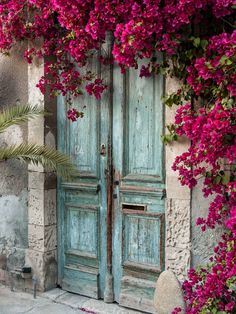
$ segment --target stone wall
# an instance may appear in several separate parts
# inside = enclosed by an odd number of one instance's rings
[[[56,201],[56,179],[54,174],[45,171],[41,166],[37,167],[31,165],[27,166],[17,161],[0,162],[1,177],[0,182],[0,208],[1,212],[0,227],[0,281],[17,288],[24,289],[32,289],[31,280],[23,280],[19,270],[25,265],[32,267],[32,275],[37,279],[37,289],[46,290],[55,286],[57,279],[57,264],[56,260],[57,252]],[[24,104],[28,103],[35,106],[39,106],[52,113],[52,116],[37,118],[22,126],[13,126],[0,136],[0,145],[18,144],[24,141],[26,142],[56,146],[56,104],[47,97],[41,94],[36,85],[44,70],[44,64],[36,61],[30,66],[22,59],[23,47],[19,47],[10,57],[0,56],[0,103],[2,108],[6,105]]]
[[[28,246],[27,205],[28,194],[27,189],[28,179],[26,166],[17,161],[10,161],[6,162],[0,162],[0,226],[0,281],[8,283],[10,279],[9,275],[10,271],[20,268],[25,264],[25,250]],[[0,107],[9,106],[19,104],[26,104],[28,99],[27,65],[22,59],[23,48],[21,47],[12,52],[11,57],[0,55]],[[27,140],[27,125],[23,126],[15,126],[10,128],[4,133],[0,135],[0,145],[3,146],[20,143],[24,140]]]
[[[166,172],[166,235],[165,258],[165,268],[173,271],[180,281],[183,281],[186,276],[188,268],[190,267],[191,259],[191,191],[186,187],[181,186],[178,180],[178,173],[173,171],[171,168],[176,156],[187,150],[189,145],[188,141],[184,139],[180,139],[179,141],[165,147],[165,156],[166,160],[165,164]],[[178,82],[171,78],[167,77],[166,82],[166,86],[165,93],[169,94],[179,89]],[[174,122],[175,108],[166,108],[166,125]]]
[[[171,165],[173,164],[175,157],[188,149],[189,142],[182,138],[178,142],[166,146],[166,188],[167,192],[166,209],[166,269],[171,269],[177,276],[180,281],[183,281],[187,273],[188,267],[196,267],[203,264],[206,264],[213,253],[213,248],[217,243],[222,232],[221,227],[214,230],[208,230],[203,233],[200,227],[195,225],[197,217],[206,217],[208,212],[209,204],[212,198],[204,199],[202,192],[202,183],[200,180],[197,186],[190,191],[187,187],[182,187],[177,179],[178,172],[172,172]],[[167,78],[166,83],[166,94],[170,94],[179,88],[178,82],[171,78]],[[175,108],[170,109],[166,107],[166,124],[174,122]]]
[[[57,280],[57,234],[56,201],[56,178],[54,174],[45,171],[44,167],[29,165],[29,196],[28,209],[29,213],[28,218],[28,234],[29,248],[26,255],[26,261],[32,268],[33,274],[37,281],[37,286],[38,290],[44,291],[56,286]],[[36,59],[28,68],[28,73],[29,83],[28,87],[29,93],[29,104],[43,108],[46,111],[52,113],[47,118],[41,117],[28,123],[28,142],[35,143],[41,145],[45,144],[56,148],[56,100],[52,100],[46,95],[42,95],[36,84],[44,73],[44,62],[38,63]]]

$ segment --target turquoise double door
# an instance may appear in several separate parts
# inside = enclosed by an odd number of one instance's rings
[[[78,168],[79,175],[68,181],[60,181],[58,185],[58,208],[59,276],[58,281],[62,289],[97,299],[101,298],[108,302],[114,301],[124,306],[153,313],[153,295],[156,281],[164,266],[164,191],[163,146],[160,139],[163,129],[163,110],[161,102],[163,87],[163,79],[159,76],[141,79],[137,71],[132,69],[122,75],[118,66],[99,66],[95,58],[90,63],[89,68],[102,77],[108,86],[100,102],[86,95],[74,101],[73,106],[84,112],[84,117],[76,122],[69,122],[65,116],[64,98],[58,99],[58,145],[61,150],[67,153]]]

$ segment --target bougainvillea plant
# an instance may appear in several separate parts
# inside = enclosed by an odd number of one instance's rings
[[[188,279],[183,285],[186,303],[186,313],[216,313],[220,314],[236,313],[236,110],[235,102],[236,94],[236,27],[235,18],[236,0],[66,0],[0,0],[0,48],[2,53],[8,54],[16,43],[28,41],[30,47],[24,52],[24,57],[30,64],[35,56],[49,61],[45,61],[45,74],[39,81],[38,86],[43,93],[48,88],[52,96],[66,95],[70,106],[73,102],[73,97],[79,96],[85,92],[99,99],[106,87],[101,79],[93,73],[83,70],[91,56],[100,49],[107,32],[112,33],[114,38],[112,59],[100,58],[101,63],[117,62],[124,73],[128,67],[138,68],[138,60],[148,58],[149,62],[147,66],[141,66],[139,74],[143,78],[160,73],[173,76],[181,81],[181,87],[177,92],[165,97],[164,101],[167,106],[177,105],[177,109],[174,124],[167,126],[170,132],[163,137],[165,143],[177,140],[179,136],[185,136],[192,142],[188,151],[177,157],[172,168],[179,172],[180,183],[194,188],[200,177],[204,178],[203,192],[205,197],[213,194],[214,198],[210,205],[208,216],[197,220],[203,231],[207,228],[213,228],[218,224],[224,224],[226,230],[207,267],[189,271]],[[71,106],[68,111],[68,119],[75,121],[84,115]],[[158,63],[155,57],[157,53],[163,53],[163,63]],[[175,309],[174,313],[179,313],[182,309]]]

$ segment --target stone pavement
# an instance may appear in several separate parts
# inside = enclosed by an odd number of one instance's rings
[[[10,291],[9,287],[5,287],[0,285],[0,314],[52,314],[101,314],[141,314],[141,312],[131,310],[120,307],[116,304],[106,304],[100,300],[96,300],[81,296],[66,292],[60,289],[54,289],[50,291],[44,293],[34,299],[32,295],[27,293],[21,292],[15,292]]]

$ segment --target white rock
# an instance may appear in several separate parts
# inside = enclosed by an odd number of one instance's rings
[[[174,309],[174,308],[179,307],[183,310],[182,311],[181,313],[185,313],[185,303],[184,301],[182,289],[180,284],[178,280],[174,274],[171,270],[167,270],[163,272],[162,272],[159,277],[157,281],[154,297],[154,306],[158,314],[171,314]]]

